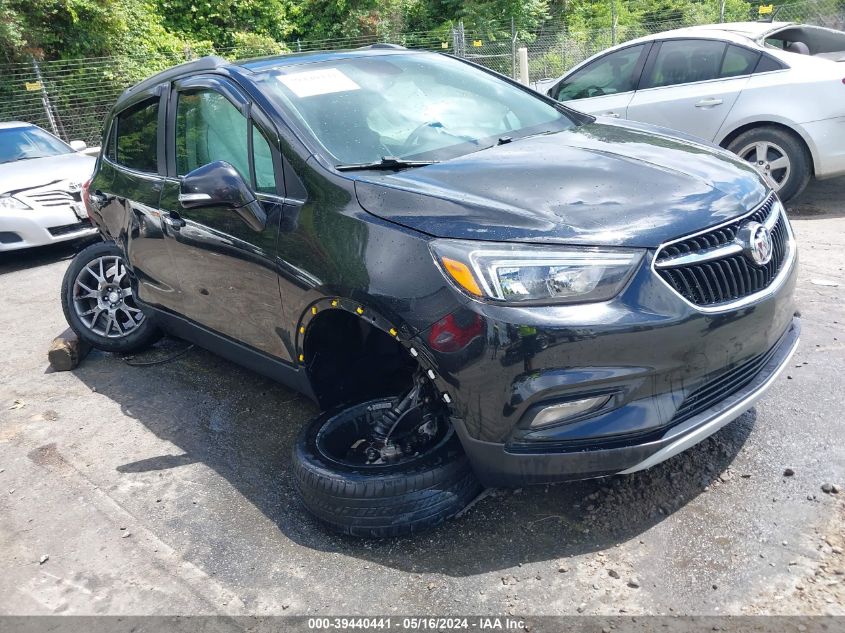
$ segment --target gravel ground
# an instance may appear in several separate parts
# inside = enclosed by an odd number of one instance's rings
[[[0,614],[578,614],[845,614],[843,539],[845,493],[822,492],[823,483],[845,484],[845,432],[842,419],[845,379],[845,233],[844,180],[815,183],[791,211],[802,251],[798,298],[804,322],[803,341],[790,367],[757,407],[702,444],[648,471],[629,476],[573,484],[489,492],[461,518],[416,538],[364,542],[330,534],[309,517],[296,497],[289,472],[289,454],[296,432],[317,411],[297,394],[200,349],[191,349],[172,362],[146,367],[130,366],[130,360],[94,351],[75,372],[51,373],[45,360],[49,341],[66,327],[57,297],[70,248],[51,249],[0,258],[0,565]],[[160,360],[185,349],[182,341],[166,340],[134,361]]]

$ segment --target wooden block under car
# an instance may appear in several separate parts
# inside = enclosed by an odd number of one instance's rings
[[[89,353],[91,349],[90,345],[80,340],[72,330],[68,328],[52,341],[48,354],[48,361],[55,371],[68,371],[74,369],[85,357]]]

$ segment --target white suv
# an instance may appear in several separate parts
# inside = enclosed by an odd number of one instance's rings
[[[811,177],[826,178],[845,174],[845,33],[831,29],[790,23],[762,23],[751,22],[699,26],[669,31],[630,41],[589,58],[558,79],[538,82],[536,88],[576,109],[597,116],[624,118],[671,128],[712,141],[737,153],[765,175],[784,200],[801,193]]]

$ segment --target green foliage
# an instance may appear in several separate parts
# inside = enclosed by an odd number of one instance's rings
[[[535,30],[550,17],[548,0],[471,0],[461,4],[461,8],[457,16],[465,22],[468,27],[489,33],[488,37],[493,36],[499,31],[510,33],[511,17],[517,30],[524,31]]]
[[[234,32],[232,35],[233,43],[233,47],[225,52],[227,56],[232,59],[244,59],[263,56],[281,54],[285,52],[289,52],[288,48],[283,44],[278,42],[270,36],[247,32]]]
[[[349,38],[376,33],[380,17],[377,11],[379,5],[378,0],[303,0],[300,5],[300,10],[294,34],[297,38],[312,40],[320,40],[338,38]],[[401,16],[401,10],[396,7],[402,3],[395,3],[388,0],[384,17],[388,19]]]
[[[12,6],[11,0],[0,0],[0,49],[7,61],[11,61],[18,56],[25,46],[26,42],[23,34],[25,29],[23,21],[17,11]]]
[[[155,0],[155,6],[165,28],[172,33],[178,33],[187,38],[214,42],[216,46],[224,49],[238,46],[239,35],[249,33],[278,41],[284,40],[291,33],[292,25],[289,15],[298,13],[291,9],[292,3],[285,0],[239,0],[235,2],[221,2],[217,0]]]

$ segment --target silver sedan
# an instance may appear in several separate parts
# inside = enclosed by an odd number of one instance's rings
[[[79,153],[86,148],[84,142],[76,141],[69,145],[35,125],[21,122],[0,123],[0,252],[15,250],[71,240],[96,234],[97,230],[91,224],[81,198],[82,184],[89,179],[94,169],[95,158]]]
[[[756,167],[785,201],[798,195],[810,180],[845,176],[845,32],[803,24],[750,22],[699,26],[664,32],[634,40],[603,52],[579,64],[561,78],[537,82],[536,88],[576,109],[593,115],[627,119],[674,129],[711,141],[736,153]]]

